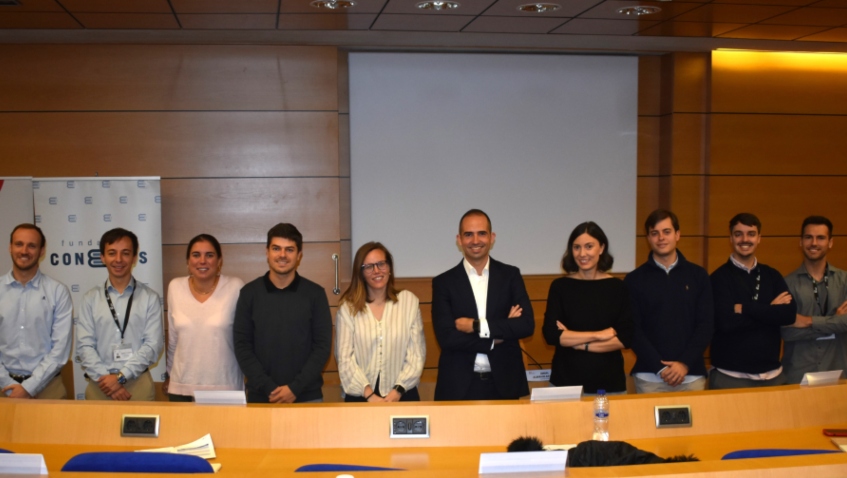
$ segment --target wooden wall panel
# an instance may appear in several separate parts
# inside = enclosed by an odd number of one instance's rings
[[[672,112],[700,113],[709,111],[709,83],[710,59],[708,53],[685,53],[677,52],[672,55],[672,66],[673,70],[672,79]]]
[[[338,114],[327,112],[68,112],[64,113],[0,113],[0,156],[10,159],[4,168],[4,174],[43,176],[157,176],[173,178],[312,176],[339,176],[338,144],[333,138],[338,136]],[[33,169],[43,164],[45,169],[37,174]]]
[[[636,225],[635,236],[640,237],[644,237],[645,233],[643,227],[644,222],[649,214],[661,205],[660,198],[660,194],[662,183],[662,178],[658,177],[637,177],[637,184],[636,215]]]
[[[847,203],[847,190],[844,186],[844,178],[835,176],[773,176],[748,177],[744,176],[712,176],[709,181],[710,200],[708,222],[708,236],[728,236],[728,222],[736,213],[749,212],[756,214],[762,222],[764,236],[786,236],[797,237],[804,218],[810,215],[825,215],[836,225],[847,224],[847,211],[842,205]]]
[[[646,176],[658,176],[660,173],[660,131],[661,121],[659,117],[640,116],[638,119],[637,174],[639,177]]]
[[[693,114],[677,113],[672,115],[671,153],[673,160],[671,167],[673,175],[682,175],[701,174],[705,173],[706,159],[706,133],[710,114]]]
[[[734,51],[714,51],[712,55],[712,111],[718,113],[833,114],[842,115],[847,114],[847,91],[844,87],[847,70],[847,56],[818,53],[760,52]]]
[[[339,241],[339,178],[253,178],[249,179],[195,179],[191,180],[165,179],[161,181],[163,211],[162,227],[164,244],[184,244],[201,231],[211,232],[222,242],[265,242],[268,229],[279,222],[289,222],[297,226],[306,242]]]
[[[661,66],[662,56],[640,56],[638,66],[638,116],[657,116],[662,114],[661,108],[662,82]]]
[[[843,136],[847,128],[847,116],[732,114],[712,114],[710,141],[711,150],[710,169],[712,174],[721,175],[847,175],[847,142]]]
[[[0,59],[4,65],[16,65],[0,69],[0,111],[108,111],[261,110],[304,110],[337,111],[337,66],[336,49],[331,47],[308,47],[221,45],[0,45]]]

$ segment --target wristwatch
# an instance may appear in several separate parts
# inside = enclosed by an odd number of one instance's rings
[[[393,387],[393,389],[397,391],[401,396],[405,394],[406,392],[405,388],[398,384]]]
[[[473,332],[477,334],[479,334],[481,329],[480,322],[480,320],[478,319],[473,319]]]
[[[127,380],[125,376],[121,373],[123,372],[118,372],[116,376],[117,376],[117,380],[119,384],[123,385],[126,384]]]

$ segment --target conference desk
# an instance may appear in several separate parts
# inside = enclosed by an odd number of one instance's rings
[[[391,404],[307,404],[288,406],[208,406],[159,402],[137,403],[0,400],[0,446],[20,453],[43,453],[51,476],[72,478],[104,475],[59,472],[68,458],[85,451],[120,451],[181,445],[211,432],[224,477],[290,476],[301,465],[316,463],[339,463],[401,468],[407,471],[387,472],[354,472],[353,476],[421,476],[476,477],[480,452],[502,452],[511,440],[522,435],[534,435],[547,444],[577,443],[590,438],[592,426],[592,401],[533,403],[528,401],[490,402],[431,402]],[[569,477],[647,476],[793,477],[802,474],[824,476],[847,476],[847,453],[724,461],[719,460],[726,453],[740,449],[765,448],[837,449],[821,432],[822,428],[847,428],[847,383],[814,389],[788,386],[752,390],[621,396],[611,397],[610,437],[664,456],[695,453],[702,462],[599,468],[576,468],[566,471]],[[389,439],[390,415],[428,415],[431,421],[431,437],[426,439]],[[159,438],[119,437],[119,425],[121,414],[155,414],[161,417]],[[694,426],[686,428],[655,429],[653,407],[657,405],[690,405]],[[338,472],[320,472],[300,476],[335,477]],[[563,476],[559,473],[532,474],[536,477]],[[167,476],[134,474],[126,476]]]

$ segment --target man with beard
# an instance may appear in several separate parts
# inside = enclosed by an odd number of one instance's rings
[[[23,398],[65,399],[67,394],[60,375],[61,368],[67,363],[71,346],[72,312],[72,302],[66,286],[40,272],[39,262],[45,254],[46,240],[40,228],[32,224],[20,224],[11,232],[9,249],[13,265],[11,271],[0,279],[0,392],[0,397]]]
[[[242,287],[237,303],[233,327],[235,356],[247,380],[247,401],[253,403],[322,402],[322,370],[329,357],[332,339],[332,320],[325,290],[319,285],[299,275],[297,269],[302,258],[302,235],[293,224],[281,223],[268,230],[266,250],[269,272]]]
[[[847,335],[847,273],[830,265],[825,257],[833,244],[831,221],[823,216],[809,216],[802,223],[800,244],[804,255],[804,261],[798,269],[786,276],[786,283],[797,305],[797,326],[782,328],[782,336],[785,342],[783,360],[788,383],[800,383],[805,373],[832,370],[844,370],[847,366],[847,352],[845,348]]]
[[[711,274],[715,316],[715,331],[711,346],[711,361],[715,368],[710,375],[710,389],[716,389],[773,386],[786,384],[786,378],[780,361],[781,327],[795,324],[796,306],[780,273],[772,268],[757,262],[755,253],[761,237],[761,223],[755,215],[748,213],[739,213],[730,220],[730,241],[733,247],[733,251],[728,261]]]

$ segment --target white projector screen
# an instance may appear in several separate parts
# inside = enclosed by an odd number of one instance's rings
[[[361,244],[373,240],[383,242],[394,256],[397,277],[425,277],[439,274],[461,261],[461,252],[455,244],[460,216],[471,207],[488,212],[497,239],[491,257],[521,268],[523,274],[558,274],[569,233],[580,223],[592,219],[606,231],[615,261],[613,271],[630,271],[635,265],[635,240],[637,117],[637,58],[614,56],[394,53],[350,53],[349,58],[350,92],[352,245],[354,253]]]

